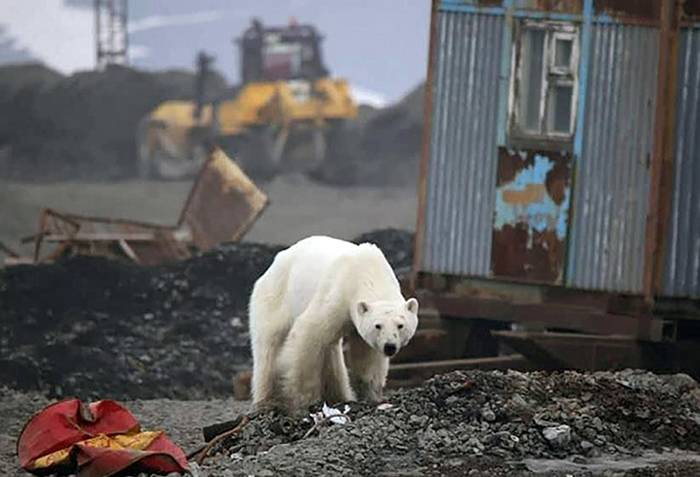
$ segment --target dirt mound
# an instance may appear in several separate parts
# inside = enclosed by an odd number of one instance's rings
[[[246,243],[225,245],[182,262],[160,267],[144,267],[93,257],[76,257],[51,265],[12,267],[0,272],[0,382],[20,390],[37,390],[54,397],[73,395],[83,397],[144,398],[167,397],[192,399],[232,394],[231,379],[237,371],[250,365],[250,357],[246,310],[250,292],[255,281],[269,265],[281,247]],[[387,229],[363,235],[360,241],[371,241],[381,247],[395,267],[404,267],[410,258],[411,233]]]
[[[313,425],[309,419],[294,419],[272,413],[256,415],[239,435],[225,444],[226,454],[210,465],[219,470],[227,469],[234,475],[312,475],[313,471],[336,475],[380,475],[383,471],[398,475],[411,471],[418,475],[429,473],[436,475],[454,474],[469,459],[480,458],[492,463],[523,462],[527,459],[569,459],[580,464],[600,456],[624,456],[629,459],[640,456],[643,450],[679,449],[700,452],[700,386],[687,375],[658,376],[642,371],[604,372],[584,374],[574,372],[536,373],[467,371],[437,376],[418,388],[396,392],[388,398],[386,409],[359,403],[350,403],[352,424],[321,426],[319,439],[303,437]]]
[[[0,110],[7,112],[0,120],[0,145],[3,149],[0,162],[4,177],[26,180],[76,178],[81,179],[92,178],[107,179],[132,177],[136,166],[136,149],[135,140],[138,122],[154,107],[167,99],[190,99],[194,92],[195,74],[182,71],[171,71],[152,73],[121,66],[110,66],[104,71],[82,72],[66,77],[39,65],[14,65],[0,68]],[[219,94],[228,86],[220,75],[212,75],[211,94]]]

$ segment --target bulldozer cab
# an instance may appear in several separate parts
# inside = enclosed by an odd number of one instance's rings
[[[153,110],[141,124],[137,133],[139,148],[139,175],[145,178],[153,177],[174,178],[192,175],[205,159],[205,152],[209,143],[218,144],[234,158],[247,174],[257,179],[274,177],[279,171],[291,170],[308,172],[318,170],[325,160],[329,146],[342,132],[345,121],[356,117],[357,107],[351,96],[349,84],[343,79],[332,78],[323,62],[320,45],[323,38],[313,26],[293,22],[286,26],[265,27],[256,19],[236,41],[240,52],[241,83],[231,91],[231,96],[208,101],[203,91],[203,78],[207,75],[211,59],[202,54],[198,61],[200,76],[195,101],[166,101]]]
[[[293,21],[286,27],[264,27],[259,20],[253,20],[252,24],[237,41],[240,47],[241,59],[241,77],[244,84],[255,82],[304,80],[311,81],[328,76],[328,71],[324,65],[322,59],[320,44],[322,37],[312,25],[300,25]]]

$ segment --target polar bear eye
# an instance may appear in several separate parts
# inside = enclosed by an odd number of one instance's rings
[[[381,330],[382,327],[381,324],[375,324],[375,328],[378,330]]]
[[[404,327],[404,325],[403,324],[399,324],[398,327],[398,329],[403,329]]]

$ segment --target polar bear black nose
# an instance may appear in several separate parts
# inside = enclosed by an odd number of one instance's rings
[[[384,352],[387,356],[391,357],[395,354],[397,350],[397,346],[395,344],[391,343],[387,343],[384,347]]]

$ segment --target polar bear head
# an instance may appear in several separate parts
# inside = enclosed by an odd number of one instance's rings
[[[353,322],[357,331],[364,341],[374,349],[390,357],[394,355],[411,340],[416,330],[418,322],[418,302],[414,297],[404,301],[376,301],[372,302],[360,301],[355,304],[351,313]]]

